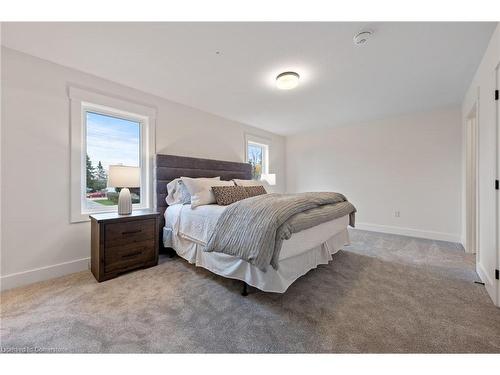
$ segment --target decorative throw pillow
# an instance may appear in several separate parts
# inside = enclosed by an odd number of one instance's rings
[[[267,194],[267,192],[264,187],[265,186],[259,185],[261,186],[245,186],[244,188],[249,197],[257,196],[260,195]]]
[[[194,208],[198,206],[211,204],[216,203],[216,200],[212,190],[212,186],[234,186],[234,183],[231,181],[220,181],[218,176],[217,179],[203,178],[198,178],[180,177],[184,185],[185,185],[191,196],[191,207]]]
[[[178,194],[178,200],[180,204],[190,204],[191,202],[191,196],[185,185],[181,182],[183,181],[179,181]]]
[[[263,182],[262,181],[254,180],[232,179],[237,186],[263,186]]]
[[[167,184],[167,193],[166,202],[168,205],[183,204],[187,204],[191,203],[191,196],[185,185],[182,182],[180,178],[177,178]]]
[[[217,204],[225,206],[249,197],[246,191],[245,187],[239,186],[213,186],[212,189],[216,199]]]

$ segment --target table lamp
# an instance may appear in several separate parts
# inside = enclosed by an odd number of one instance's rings
[[[118,201],[118,215],[128,215],[132,213],[132,200],[129,188],[140,187],[140,168],[136,167],[119,165],[109,165],[108,182],[109,187],[121,188]]]

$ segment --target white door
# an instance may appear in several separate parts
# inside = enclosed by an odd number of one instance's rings
[[[499,255],[498,237],[499,227],[498,210],[499,212],[498,192],[495,188],[495,181],[498,177],[498,134],[497,127],[500,112],[494,96],[495,91],[498,87],[499,75],[498,67],[491,74],[491,79],[481,86],[478,122],[477,126],[478,134],[478,156],[479,160],[478,169],[478,204],[479,226],[478,230],[479,242],[479,258],[476,264],[476,269],[490,297],[496,305],[500,305],[498,282],[495,278],[495,270],[498,269]]]
[[[496,186],[497,188],[495,192],[496,198],[496,253],[497,257],[496,268],[496,276],[500,276],[498,274],[500,271],[500,189],[499,183],[500,177],[500,100],[499,96],[500,88],[500,65],[497,65],[496,74]],[[500,307],[500,280],[496,279],[495,285],[496,285],[497,296],[495,304]]]

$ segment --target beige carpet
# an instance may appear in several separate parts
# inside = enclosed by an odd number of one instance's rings
[[[294,283],[284,295],[264,293],[253,290],[247,298],[240,296],[240,283],[222,278],[188,264],[179,258],[163,258],[159,266],[145,270],[133,272],[103,283],[97,283],[88,271],[1,293],[1,346],[3,352],[19,350],[77,352],[380,352],[500,352],[500,311],[491,302],[483,286],[475,284],[474,256],[465,254],[460,245],[449,243],[352,230],[352,245],[334,256],[334,261],[311,271]]]

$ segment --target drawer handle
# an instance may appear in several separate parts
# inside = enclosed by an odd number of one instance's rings
[[[138,255],[141,255],[142,253],[142,251],[137,251],[135,252],[134,252],[127,254],[122,255],[122,258],[129,258],[134,257]]]
[[[128,235],[142,232],[142,230],[140,229],[138,230],[128,231],[122,232],[122,235]]]

